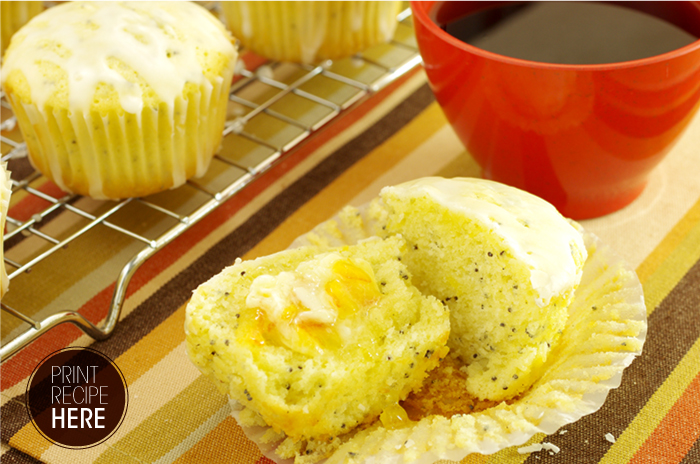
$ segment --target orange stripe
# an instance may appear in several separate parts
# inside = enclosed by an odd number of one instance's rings
[[[178,458],[173,464],[179,464],[213,462],[225,462],[250,464],[259,461],[261,454],[257,446],[245,437],[241,429],[233,418],[229,416],[218,425],[194,446]]]
[[[244,51],[238,58],[245,64],[245,69],[249,71],[254,71],[262,65],[268,62],[268,59],[260,56],[248,51]],[[232,81],[234,84],[245,77],[241,75],[234,75]]]
[[[182,306],[159,324],[145,336],[118,357],[115,361],[125,378],[127,385],[131,385],[158,363],[182,342],[184,337],[183,328],[185,324],[185,306]]]
[[[49,207],[50,203],[36,195],[30,194],[22,189],[11,196],[11,205],[7,215],[21,221],[27,221],[31,219],[34,214],[40,213]],[[40,180],[30,185],[35,189],[45,194],[57,199],[62,198],[68,194],[60,189],[57,185],[43,177],[43,182]]]
[[[685,456],[693,445],[700,437],[700,373],[688,386],[682,395],[651,434],[634,455],[628,464],[651,464],[658,463],[671,464],[680,462]]]

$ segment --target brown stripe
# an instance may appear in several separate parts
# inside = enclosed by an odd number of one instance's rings
[[[238,228],[228,235],[152,295],[118,323],[112,336],[105,341],[95,342],[89,345],[112,359],[117,358],[166,319],[172,312],[186,303],[197,286],[219,272],[254,246],[308,200],[314,196],[352,165],[394,134],[429,105],[435,99],[428,86],[424,85],[395,108],[372,127],[339,149],[277,196]],[[23,395],[1,407],[2,420],[2,440],[6,442],[29,422],[29,418],[25,410],[17,411],[13,403],[24,402]],[[12,421],[6,421],[5,417],[12,417]]]
[[[11,172],[12,178],[17,180],[24,179],[36,170],[32,167],[28,157],[23,157],[21,158],[11,158],[8,162],[7,170]]]
[[[700,437],[698,437],[694,444],[680,463],[681,464],[696,464],[700,463]],[[700,415],[700,411],[696,412]],[[679,433],[683,433],[683,431],[679,431]],[[700,417],[697,419],[700,420]]]
[[[8,443],[12,436],[29,422],[29,416],[24,403],[24,394],[17,396],[2,406],[0,437],[3,443]]]
[[[700,293],[697,289],[700,285],[700,261],[697,261],[651,315],[648,322],[648,333],[642,355],[625,371],[620,387],[611,391],[606,401],[599,411],[565,427],[568,432],[563,435],[555,434],[544,439],[558,446],[569,456],[574,456],[582,462],[593,463],[598,462],[612,445],[603,436],[611,432],[616,438],[623,432],[700,336]],[[562,453],[552,456],[541,453],[534,453],[524,462],[528,464],[542,464],[563,458]]]
[[[23,180],[36,170],[31,165],[28,158],[15,158],[8,161],[8,172],[10,170],[12,179],[17,180]],[[4,241],[4,247],[6,251],[9,250],[30,236],[31,235],[18,234],[13,237]],[[65,211],[65,208],[60,208],[43,217],[42,222],[42,226],[46,225],[49,222]],[[69,202],[69,204],[74,203],[79,198],[75,198]],[[36,186],[33,182],[31,185]]]
[[[4,241],[4,246],[6,251],[7,251],[18,245],[33,235],[29,234],[19,233],[8,239]],[[67,212],[65,208],[59,208],[42,217],[41,222],[41,227],[45,226],[58,217],[62,214]],[[76,197],[65,203],[69,205],[73,205],[78,201],[80,197]],[[67,213],[70,214],[75,214],[73,213]]]
[[[12,448],[2,455],[2,464],[40,464],[42,462],[14,448]]]

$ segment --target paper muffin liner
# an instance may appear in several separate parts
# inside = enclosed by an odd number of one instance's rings
[[[542,377],[527,391],[514,400],[478,412],[447,417],[435,415],[426,417],[404,428],[386,430],[378,420],[368,428],[341,438],[343,444],[324,461],[328,463],[345,462],[352,456],[352,462],[368,462],[429,464],[441,459],[460,460],[471,453],[492,454],[508,447],[522,445],[537,433],[552,434],[562,427],[598,410],[603,404],[610,390],[619,387],[624,369],[642,352],[647,330],[646,309],[641,285],[635,273],[610,247],[605,245],[593,234],[582,229],[588,254],[581,281],[569,309],[569,318],[561,339],[549,357]],[[291,247],[306,245],[340,246],[353,244],[378,232],[382,228],[368,213],[367,206],[358,210],[350,208],[295,240]],[[240,418],[243,406],[231,400],[232,414],[248,437],[257,444],[267,457],[279,463],[290,463],[275,454],[275,448],[279,443],[266,443],[265,433],[270,434],[270,427],[249,426]]]
[[[366,1],[360,2],[344,1],[292,2],[237,1],[220,3],[229,28],[245,47],[260,55],[273,60],[301,62],[309,64],[328,59],[337,59],[349,56],[373,45],[388,41],[392,38],[396,27],[400,2]]]
[[[33,104],[24,102],[10,91],[7,95],[27,146],[30,160],[35,167],[64,190],[98,199],[116,199],[147,195],[180,186],[189,178],[203,175],[220,144],[223,133],[229,92],[233,73],[233,66],[229,66],[223,75],[214,82],[210,82],[168,104],[162,103],[156,108],[147,106],[138,114],[115,109],[103,115],[95,111],[85,112],[68,109],[42,109]]]
[[[9,202],[11,194],[11,187],[10,174],[7,170],[7,163],[0,163],[0,301],[7,291],[9,286],[9,279],[5,269],[4,258],[4,236],[5,224],[9,206]]]

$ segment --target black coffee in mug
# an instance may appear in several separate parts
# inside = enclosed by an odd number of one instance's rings
[[[494,6],[492,2],[484,2],[484,7],[466,16],[459,14],[460,2],[446,2],[437,5],[434,14],[436,20],[448,33],[465,42],[487,51],[515,58],[548,63],[569,64],[601,64],[635,60],[662,54],[682,47],[698,40],[700,25],[684,24],[682,12],[675,12],[663,3],[689,3],[685,2],[543,2],[500,2]],[[671,15],[678,16],[669,18],[673,23],[660,18]]]

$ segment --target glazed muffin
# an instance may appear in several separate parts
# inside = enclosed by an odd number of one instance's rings
[[[309,453],[312,447],[327,443],[361,425],[371,422],[381,415],[403,414],[397,403],[420,386],[425,376],[447,352],[446,343],[449,333],[449,316],[445,307],[437,299],[421,295],[411,283],[410,275],[401,260],[405,253],[403,240],[398,237],[382,240],[376,237],[358,244],[320,252],[316,247],[302,247],[250,261],[239,261],[197,288],[187,307],[185,324],[188,355],[194,364],[215,382],[219,389],[262,418],[266,424],[295,442],[297,451]]]
[[[3,67],[3,84],[27,146],[30,158],[35,167],[64,190],[101,199],[114,199],[146,195],[182,185],[188,178],[204,174],[221,140],[230,86],[237,54],[230,35],[219,21],[205,9],[191,2],[69,2],[48,9],[34,18],[13,36]]]
[[[385,227],[385,234],[399,234],[405,238],[408,250],[404,260],[419,290],[441,300],[449,307],[451,318],[450,351],[465,366],[467,391],[479,399],[497,401],[511,398],[523,392],[541,375],[544,364],[566,325],[568,305],[580,280],[586,252],[581,233],[549,203],[524,191],[491,181],[465,178],[424,178],[384,189],[372,207],[373,213]]]
[[[338,59],[352,55],[374,45],[390,40],[395,32],[400,5],[399,1],[273,1],[269,2],[247,1],[223,1],[221,5],[228,27],[244,46],[257,54],[273,60],[298,62],[310,64],[329,59]]]
[[[9,286],[9,282],[4,263],[4,241],[3,241],[6,219],[9,207],[9,202],[11,194],[11,189],[10,174],[6,169],[6,163],[0,163],[0,301],[7,291]]]
[[[0,4],[0,29],[1,33],[0,42],[0,55],[4,53],[9,44],[13,34],[18,30],[32,18],[44,10],[44,6],[42,1],[2,1]]]
[[[642,287],[633,269],[592,234],[571,221],[572,228],[582,234],[586,248],[584,268],[573,300],[568,304],[566,324],[556,344],[547,354],[547,360],[531,386],[521,393],[505,400],[480,400],[466,390],[468,364],[448,354],[423,382],[423,388],[412,393],[400,404],[408,414],[408,425],[393,425],[380,419],[366,428],[339,438],[342,442],[327,459],[326,463],[373,462],[412,462],[431,463],[442,459],[457,462],[474,453],[489,455],[508,447],[523,445],[537,434],[549,435],[595,411],[602,405],[609,391],[617,386],[624,369],[641,353],[647,331],[646,316]],[[315,246],[322,249],[354,244],[373,236],[387,236],[388,209],[380,198],[358,207],[346,206],[336,215],[296,239],[291,246]],[[532,210],[531,220],[552,218],[547,208],[539,212],[537,204],[520,197],[523,193],[503,191],[499,194],[486,189],[481,199],[504,197],[500,202],[503,207],[513,209],[519,204]],[[264,452],[284,447],[262,435],[258,426],[234,411],[233,416]],[[469,237],[479,232],[470,228],[451,248],[457,256],[468,258]],[[451,258],[430,268],[433,273],[447,275],[460,260]],[[563,228],[561,238],[572,237],[571,257],[578,255],[579,238],[569,229]],[[456,204],[471,205],[483,212],[490,208],[459,199]],[[406,262],[415,250],[409,243],[401,262]],[[561,267],[555,266],[554,273],[566,272],[569,267],[564,257]],[[561,258],[563,254],[555,240],[552,254]],[[546,243],[551,237],[544,233],[538,240]],[[524,239],[522,249],[534,252]],[[413,216],[418,224],[431,220]],[[527,234],[510,234],[513,239]],[[483,379],[488,386],[495,381]],[[470,184],[469,179],[456,179]],[[574,263],[581,261],[582,257],[573,259]],[[449,306],[457,302],[450,298]],[[514,215],[523,220],[522,214]]]

